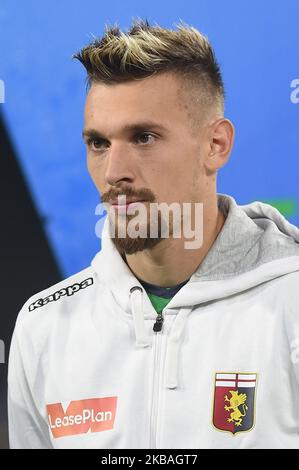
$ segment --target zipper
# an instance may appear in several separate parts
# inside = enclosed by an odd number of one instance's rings
[[[162,339],[163,335],[162,330],[164,320],[163,311],[157,315],[157,318],[152,330],[155,332],[153,340],[154,355],[153,376],[152,397],[151,404],[150,427],[150,448],[153,449],[157,448],[157,444],[156,440],[157,436],[157,428],[158,412],[160,380],[161,354]]]
[[[157,313],[157,318],[155,323],[153,327],[153,331],[156,332],[161,332],[163,325],[164,317],[162,312],[158,314]]]

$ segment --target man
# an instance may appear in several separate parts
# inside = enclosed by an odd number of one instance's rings
[[[228,160],[232,148],[234,132],[232,123],[224,117],[224,91],[220,71],[208,40],[194,28],[182,24],[174,31],[151,26],[145,21],[136,21],[126,34],[115,27],[106,29],[104,36],[75,55],[87,70],[89,82],[83,134],[87,147],[87,161],[89,172],[108,210],[104,228],[102,250],[94,258],[90,267],[30,298],[19,313],[11,347],[9,369],[9,423],[11,448],[299,448],[299,291],[299,230],[287,222],[277,210],[260,202],[238,207],[233,197],[215,192],[217,172]],[[177,205],[167,220],[167,211],[151,216],[151,204]],[[185,230],[177,237],[177,229],[190,224],[195,227],[193,244]],[[189,211],[176,214],[188,203]],[[170,228],[164,237],[168,222]]]

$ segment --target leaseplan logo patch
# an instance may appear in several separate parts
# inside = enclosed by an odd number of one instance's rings
[[[65,408],[62,403],[51,404],[47,405],[47,411],[49,426],[54,439],[55,438],[87,433],[88,432],[99,432],[113,429],[116,411],[117,401],[117,397],[96,398],[73,401]]]

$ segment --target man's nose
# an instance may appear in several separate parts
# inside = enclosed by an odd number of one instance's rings
[[[107,164],[105,174],[105,182],[112,186],[116,185],[119,181],[133,181],[134,177],[134,171],[132,158],[130,158],[130,153],[128,148],[124,145],[115,143],[111,145],[107,159]]]

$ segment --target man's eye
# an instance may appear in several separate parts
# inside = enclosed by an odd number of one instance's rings
[[[107,144],[107,142],[103,140],[97,139],[93,139],[91,138],[87,140],[87,144],[90,149],[91,147],[91,150],[100,150],[104,148]]]
[[[146,144],[151,143],[154,141],[155,137],[153,134],[145,132],[142,133],[137,135],[136,137],[136,141],[142,144]]]

